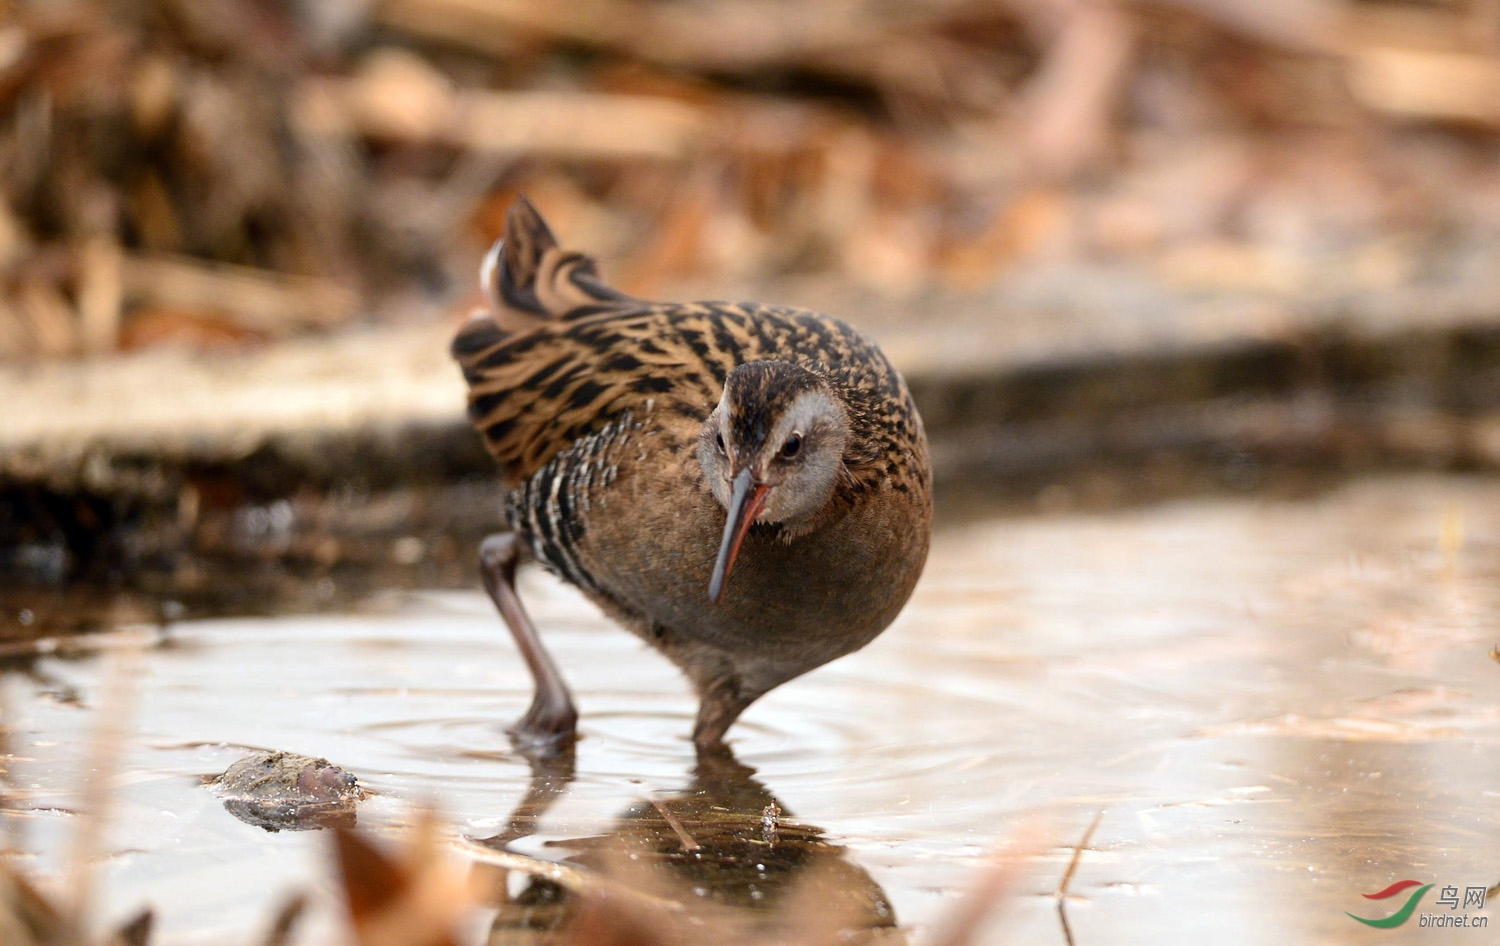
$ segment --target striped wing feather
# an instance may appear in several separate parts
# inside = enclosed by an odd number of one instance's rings
[[[719,400],[726,374],[742,362],[772,358],[791,361],[823,374],[845,399],[855,443],[863,444],[868,455],[845,457],[854,481],[886,475],[893,466],[908,467],[910,444],[921,441],[916,416],[903,383],[880,351],[852,328],[835,319],[796,309],[719,303],[659,304],[633,299],[602,284],[591,257],[560,249],[535,209],[522,198],[510,212],[505,238],[492,254],[484,276],[492,310],[475,312],[460,330],[451,347],[469,385],[469,416],[512,487],[526,481],[561,451],[630,410],[640,415],[648,402],[701,420]]]

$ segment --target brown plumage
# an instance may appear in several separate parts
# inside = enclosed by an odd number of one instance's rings
[[[537,681],[537,699],[513,732],[521,743],[545,748],[572,737],[576,716],[566,689],[516,599],[511,578],[523,550],[583,591],[608,614],[681,666],[702,700],[694,736],[699,745],[715,745],[744,708],[773,687],[867,643],[890,623],[907,600],[925,561],[931,529],[931,477],[924,431],[903,381],[876,346],[844,322],[804,310],[753,304],[643,302],[604,286],[589,256],[560,249],[537,211],[522,198],[511,210],[504,239],[492,251],[482,276],[492,309],[473,314],[452,343],[468,384],[471,420],[502,468],[510,533],[489,539],[481,552],[484,576]]]

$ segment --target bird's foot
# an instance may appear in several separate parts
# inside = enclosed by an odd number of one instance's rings
[[[523,755],[534,758],[548,758],[558,756],[570,751],[577,739],[577,713],[570,700],[559,701],[537,698],[525,715],[507,730],[515,749]]]

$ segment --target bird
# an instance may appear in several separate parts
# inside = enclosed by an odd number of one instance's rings
[[[932,472],[924,426],[902,376],[875,343],[843,321],[810,310],[754,303],[644,301],[607,286],[592,256],[562,248],[536,208],[522,195],[509,208],[502,236],[486,255],[479,277],[486,304],[469,314],[450,344],[468,387],[468,418],[499,466],[506,530],[487,537],[479,546],[480,575],[536,684],[532,703],[509,732],[515,746],[530,753],[560,752],[576,740],[578,716],[571,693],[515,592],[516,567],[531,559],[576,587],[609,617],[678,665],[700,700],[692,737],[698,749],[722,745],[727,730],[754,701],[781,684],[864,646],[891,624],[907,602],[925,565],[932,532]]]

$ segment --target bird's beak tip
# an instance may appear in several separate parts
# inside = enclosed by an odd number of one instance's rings
[[[769,486],[755,481],[750,471],[746,469],[734,476],[724,531],[709,587],[708,596],[710,606],[719,604],[741,545],[751,526],[764,508]]]

